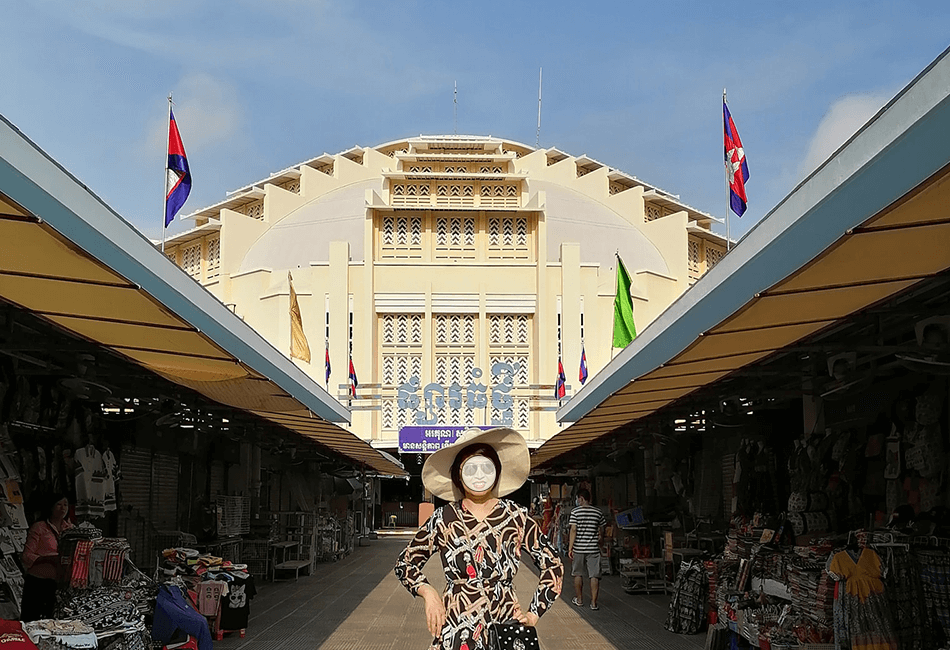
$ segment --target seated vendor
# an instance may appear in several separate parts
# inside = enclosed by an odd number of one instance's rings
[[[54,494],[49,496],[41,513],[41,517],[30,527],[22,556],[22,563],[26,573],[24,577],[24,587],[21,610],[21,620],[25,622],[53,617],[59,564],[58,548],[61,532],[73,526],[66,519],[69,507],[68,499],[62,494]]]

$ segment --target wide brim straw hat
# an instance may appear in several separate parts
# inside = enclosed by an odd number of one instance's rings
[[[468,445],[482,443],[491,446],[498,455],[501,465],[501,472],[494,490],[494,495],[500,497],[512,493],[521,487],[527,479],[530,468],[529,451],[525,440],[521,434],[511,428],[494,428],[489,430],[473,429],[465,430],[454,443],[433,453],[426,461],[422,470],[422,481],[426,488],[437,497],[449,501],[456,501],[464,498],[464,492],[452,482],[451,468],[458,453]]]

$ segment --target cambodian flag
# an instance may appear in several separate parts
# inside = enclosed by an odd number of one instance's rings
[[[349,363],[349,371],[350,389],[350,393],[353,398],[357,398],[356,390],[358,386],[358,381],[357,376],[353,362],[351,357]]]
[[[185,152],[174,115],[169,109],[169,118],[168,154],[166,172],[165,228],[170,224],[189,196],[192,184],[192,180]]]
[[[566,378],[561,359],[559,356],[558,363],[558,374],[555,389],[555,396],[558,400],[564,398],[566,394]]]
[[[579,380],[582,386],[588,377],[588,371],[586,359],[586,354],[583,344],[582,346],[582,353],[580,362],[579,375]]]
[[[725,160],[729,176],[730,196],[730,202],[731,208],[740,218],[746,210],[747,200],[745,185],[749,178],[749,173],[745,153],[739,136],[729,110],[724,99],[723,104],[724,132],[724,144]]]
[[[325,349],[325,383],[328,384],[331,373],[331,367],[329,351],[328,346]]]

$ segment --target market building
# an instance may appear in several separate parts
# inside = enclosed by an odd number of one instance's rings
[[[296,364],[354,412],[350,430],[379,449],[402,453],[410,473],[416,473],[427,444],[422,436],[447,426],[506,424],[518,429],[534,448],[557,432],[555,385],[560,361],[566,377],[566,399],[580,388],[579,371],[583,351],[591,376],[610,360],[617,253],[631,273],[636,325],[644,328],[724,256],[725,240],[710,229],[716,219],[687,205],[680,198],[597,161],[490,137],[464,136],[423,136],[316,157],[232,192],[224,201],[186,216],[195,227],[165,241],[165,253],[282,352],[291,353],[290,271],[311,353],[310,361]],[[351,358],[359,387],[350,395],[349,368]]]
[[[534,476],[546,498],[550,535],[562,541],[570,497],[580,484],[592,487],[596,503],[615,515],[608,567],[619,572],[629,593],[672,593],[668,630],[683,633],[707,632],[707,648],[728,647],[730,634],[757,646],[936,648],[950,635],[946,568],[950,562],[950,471],[950,213],[950,50],[937,59],[752,229],[718,266],[700,280],[557,412],[564,428],[533,455]],[[859,599],[857,583],[869,588]]]

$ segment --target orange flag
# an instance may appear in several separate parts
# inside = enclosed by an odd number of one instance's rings
[[[295,292],[291,273],[288,271],[288,278],[290,289],[290,310],[291,332],[291,358],[297,358],[308,363],[312,360],[309,345],[303,329],[302,318],[296,292]]]

